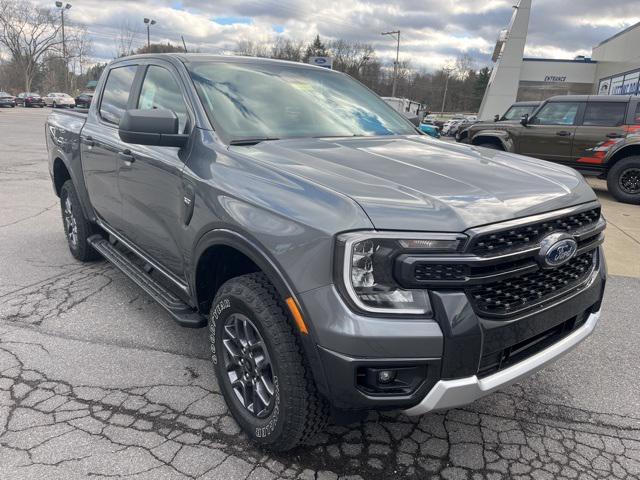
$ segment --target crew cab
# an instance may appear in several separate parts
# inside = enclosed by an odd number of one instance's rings
[[[548,99],[530,116],[524,114],[519,123],[501,122],[476,124],[466,130],[459,140],[465,143],[527,155],[563,164],[574,168],[583,174],[606,179],[609,192],[619,201],[640,205],[640,97],[635,96],[577,95],[573,96],[558,96]]]
[[[370,410],[399,409],[411,416],[461,406],[524,378],[568,352],[591,333],[599,320],[606,276],[602,246],[605,224],[597,197],[580,174],[565,166],[499,151],[442,142],[424,134],[372,92],[345,74],[305,64],[253,58],[186,54],[150,54],[117,59],[104,70],[88,112],[52,110],[45,128],[53,188],[60,201],[64,231],[71,254],[80,262],[106,258],[168,311],[170,316],[184,327],[207,327],[218,386],[237,422],[252,440],[267,448],[284,451],[313,439],[329,420],[344,423]]]

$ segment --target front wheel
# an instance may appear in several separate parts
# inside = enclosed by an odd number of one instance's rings
[[[212,356],[219,385],[232,414],[245,433],[256,443],[275,451],[285,451],[305,443],[326,425],[328,414],[328,406],[317,390],[309,367],[282,302],[276,290],[263,273],[253,273],[231,279],[222,286],[215,297],[210,313],[209,323]]]
[[[78,260],[85,262],[95,260],[100,258],[100,254],[89,244],[88,239],[91,235],[95,233],[95,227],[85,216],[83,211],[75,188],[71,180],[67,180],[63,185],[60,192],[60,201],[63,224],[70,252]]]
[[[608,189],[615,199],[623,203],[640,204],[640,156],[631,156],[620,160],[609,170],[607,177],[607,183]]]

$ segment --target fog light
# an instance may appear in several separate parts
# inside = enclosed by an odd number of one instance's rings
[[[377,377],[378,383],[384,384],[388,384],[394,380],[396,376],[396,372],[393,370],[382,370],[378,372],[378,376]]]

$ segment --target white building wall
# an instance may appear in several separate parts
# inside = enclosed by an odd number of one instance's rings
[[[490,120],[497,114],[502,115],[513,102],[517,95],[524,51],[529,21],[531,5],[531,0],[520,0],[512,16],[504,46],[500,57],[495,65],[478,114],[479,120]]]

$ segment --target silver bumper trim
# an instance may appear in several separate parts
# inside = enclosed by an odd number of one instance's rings
[[[440,380],[436,384],[418,405],[404,411],[403,413],[410,416],[420,415],[432,411],[453,408],[468,404],[482,397],[499,389],[514,383],[532,374],[571,350],[592,333],[600,317],[600,311],[590,314],[584,325],[554,344],[532,356],[508,368],[481,379],[476,376],[450,380]]]

